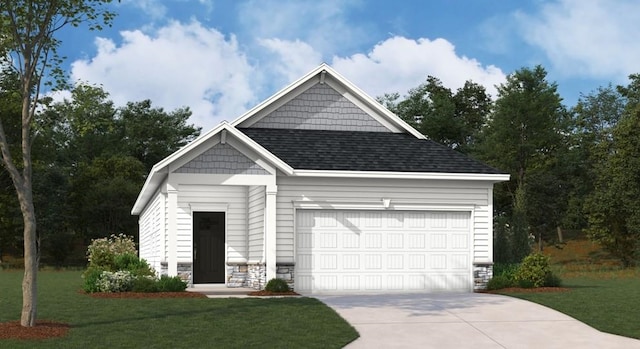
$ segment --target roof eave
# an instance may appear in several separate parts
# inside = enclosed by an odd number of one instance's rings
[[[302,170],[296,169],[293,174],[294,176],[307,177],[330,177],[334,178],[338,177],[347,178],[368,178],[391,179],[407,179],[440,180],[455,180],[478,181],[485,181],[494,183],[508,181],[511,175],[507,174],[476,173],[424,172],[402,172],[380,171],[357,171],[335,170]]]

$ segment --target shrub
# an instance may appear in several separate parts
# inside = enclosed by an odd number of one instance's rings
[[[514,284],[512,279],[504,275],[497,275],[493,277],[492,277],[487,284],[487,290],[497,290],[506,288],[513,287]]]
[[[83,284],[82,289],[88,293],[99,292],[98,282],[102,274],[105,270],[103,268],[95,266],[90,266],[82,275],[83,280]]]
[[[286,292],[290,291],[289,287],[286,281],[282,279],[274,278],[270,280],[269,280],[265,287],[266,291],[279,293]]]
[[[144,259],[140,259],[136,254],[132,254],[128,252],[127,253],[115,255],[114,260],[114,270],[125,270],[129,271],[132,275],[138,277],[151,276],[155,276],[155,272]]]
[[[113,272],[107,271],[103,271],[99,278],[97,282],[97,287],[99,292],[124,292],[131,291],[132,289],[135,278],[130,272],[125,270]]]
[[[562,280],[556,275],[551,272],[552,273],[549,273],[545,279],[544,284],[543,286],[548,287],[560,287],[562,284]]]
[[[546,256],[540,253],[533,253],[524,258],[515,275],[515,279],[520,287],[526,287],[530,285],[529,287],[542,287],[551,273],[549,262],[549,257]]]
[[[514,280],[515,279],[515,275],[519,267],[519,264],[515,263],[495,263],[493,266],[493,276],[504,276],[510,279],[510,280]]]
[[[158,288],[160,292],[181,292],[185,290],[187,286],[186,282],[185,282],[178,276],[170,277],[163,274],[158,281]]]
[[[136,255],[137,253],[134,242],[132,237],[122,234],[117,235],[112,235],[108,238],[94,239],[88,247],[87,252],[88,261],[90,266],[98,266],[111,271],[117,270],[115,267],[115,259],[117,255],[128,254]]]
[[[145,276],[141,276],[134,279],[132,287],[132,292],[141,292],[148,293],[159,292],[159,280],[154,277]]]

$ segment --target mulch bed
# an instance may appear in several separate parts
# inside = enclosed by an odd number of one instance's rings
[[[567,292],[571,290],[569,288],[557,287],[549,287],[527,288],[521,288],[514,287],[510,288],[506,288],[497,290],[487,291],[483,291],[483,293],[491,293],[495,294],[510,293],[544,293],[563,292]]]
[[[68,324],[44,320],[36,320],[36,326],[32,327],[25,327],[21,326],[20,321],[0,322],[0,339],[36,340],[40,340],[65,336],[68,332],[70,328]]]
[[[151,298],[204,298],[208,297],[204,294],[196,292],[189,292],[185,291],[183,292],[147,292],[149,293],[141,292],[110,292],[112,293],[102,292],[91,293],[87,294],[94,298],[132,298],[136,299]]]
[[[258,291],[254,291],[247,294],[250,296],[299,296],[299,294],[293,291],[283,292],[273,292],[262,290]]]

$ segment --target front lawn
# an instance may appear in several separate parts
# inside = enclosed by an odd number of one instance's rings
[[[0,348],[203,348],[207,347],[226,348],[266,347],[281,348],[341,348],[359,336],[357,332],[331,309],[314,298],[233,299],[183,298],[155,299],[110,299],[94,298],[78,292],[81,286],[81,272],[60,271],[39,272],[39,294],[38,319],[68,323],[71,327],[69,334],[64,338],[35,341],[0,340]],[[22,271],[0,272],[0,322],[18,320],[22,303],[21,292]]]
[[[531,293],[519,293],[499,292],[506,295],[524,299],[547,306],[573,317],[601,331],[633,338],[640,338],[640,278],[637,271],[629,270],[622,270],[618,273],[611,271],[603,272],[595,271],[584,273],[582,277],[576,278],[563,278],[563,287],[571,288],[569,292]]]

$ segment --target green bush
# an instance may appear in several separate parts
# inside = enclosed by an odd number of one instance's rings
[[[515,279],[520,287],[542,287],[551,273],[550,264],[549,265],[550,258],[540,253],[533,253],[524,258],[515,275]]]
[[[181,280],[179,276],[170,277],[163,274],[158,281],[158,288],[160,292],[181,292],[186,289],[187,285],[183,280]]]
[[[487,290],[497,290],[512,287],[514,286],[514,283],[512,279],[504,275],[498,275],[491,278],[487,284]]]
[[[141,276],[134,279],[132,287],[132,292],[141,292],[148,293],[159,292],[159,280],[154,277]]]
[[[549,273],[545,279],[544,286],[547,287],[560,287],[562,284],[562,280],[556,275],[552,273]]]
[[[515,275],[519,267],[519,264],[515,263],[495,263],[493,266],[493,276],[504,276],[510,279],[510,280],[514,280],[515,279]]]
[[[112,235],[108,238],[94,239],[88,247],[87,250],[87,255],[90,266],[96,266],[104,268],[105,270],[116,271],[115,264],[115,259],[117,255],[130,254],[136,255],[137,253],[134,242],[132,237],[122,234],[117,235]]]
[[[103,268],[95,266],[91,266],[82,274],[83,282],[82,289],[88,293],[99,292],[98,281],[101,275],[105,271]]]
[[[269,280],[265,287],[266,291],[279,293],[286,292],[290,291],[290,290],[289,286],[285,280],[276,278],[272,278],[274,279]]]
[[[138,277],[151,276],[155,276],[155,272],[144,259],[140,259],[136,254],[132,254],[127,252],[127,253],[115,255],[114,260],[114,270],[125,270],[129,271],[132,275]]]

